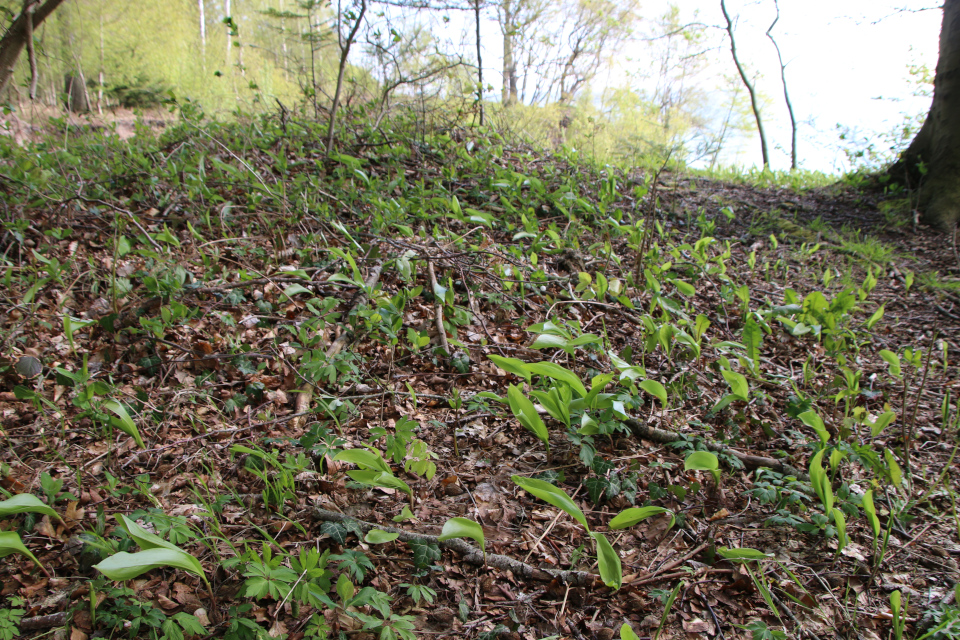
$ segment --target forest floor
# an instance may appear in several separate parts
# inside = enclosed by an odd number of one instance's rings
[[[960,521],[956,510],[960,267],[952,240],[912,222],[908,195],[884,198],[846,183],[814,190],[735,184],[652,168],[623,175],[572,156],[551,156],[458,129],[417,139],[359,129],[328,159],[318,125],[265,118],[244,126],[175,124],[156,138],[144,132],[124,142],[94,131],[21,148],[0,141],[3,306],[0,324],[0,486],[8,495],[33,494],[0,508],[0,631],[16,626],[23,637],[304,638],[820,638],[955,637]]]

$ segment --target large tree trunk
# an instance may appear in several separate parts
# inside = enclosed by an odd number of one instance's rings
[[[919,192],[918,204],[925,222],[945,230],[952,230],[960,219],[960,0],[944,0],[942,26],[939,43],[939,55],[934,84],[934,95],[930,111],[925,122],[911,144],[889,171],[894,179]]]
[[[2,95],[13,73],[16,62],[27,43],[28,36],[30,15],[28,11],[24,10],[16,17],[8,30],[0,40],[0,95]],[[46,0],[32,12],[32,28],[34,29],[44,21],[64,0]],[[28,2],[24,6],[25,10],[33,3]]]

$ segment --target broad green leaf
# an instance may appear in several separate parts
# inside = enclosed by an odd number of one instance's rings
[[[693,451],[685,458],[685,470],[695,470],[710,471],[718,485],[720,481],[719,462],[717,457],[714,453],[707,451]]]
[[[341,600],[344,605],[351,600],[356,592],[354,584],[350,580],[346,572],[340,574],[336,586],[336,591]]]
[[[125,552],[116,553],[93,567],[98,570],[111,580],[122,581],[133,579],[153,569],[170,567],[183,569],[200,577],[206,582],[202,567],[197,559],[183,551],[178,549],[162,548],[154,548],[132,554]]]
[[[622,566],[621,561],[617,553],[609,541],[602,533],[596,532],[589,533],[595,541],[597,546],[598,564],[601,578],[606,585],[615,590],[619,590],[622,584]]]
[[[608,525],[609,529],[623,529],[633,526],[639,522],[652,516],[670,512],[669,510],[661,507],[650,506],[640,507],[629,508],[623,511],[610,521]]]
[[[390,473],[372,469],[370,470],[352,470],[347,472],[347,475],[357,482],[365,485],[400,490],[412,497],[412,490],[407,484]]]
[[[726,369],[722,369],[721,374],[730,386],[732,394],[741,400],[746,401],[749,397],[749,387],[746,379],[742,374]]]
[[[848,541],[846,533],[846,527],[845,518],[842,512],[838,508],[833,508],[832,512],[834,519],[834,523],[837,530],[838,542],[838,551],[843,549],[846,545]]]
[[[527,363],[526,368],[532,373],[544,376],[567,384],[582,397],[587,396],[587,390],[577,375],[567,369],[557,364],[551,362]]]
[[[361,449],[349,449],[342,451],[335,456],[333,460],[348,462],[365,468],[378,470],[387,473],[391,473],[391,469],[384,459],[379,455],[369,450]]]
[[[16,553],[20,553],[26,556],[38,566],[42,568],[44,567],[37,559],[23,544],[18,534],[14,532],[0,532],[0,558]]]
[[[621,640],[640,640],[640,638],[633,630],[631,626],[627,624],[622,624],[620,631],[620,636]]]
[[[897,378],[901,378],[901,361],[898,355],[888,350],[884,349],[877,354],[888,364],[888,369],[890,374]]]
[[[527,367],[526,363],[518,359],[509,357],[505,357],[491,354],[487,357],[494,362],[498,367],[523,379],[529,384],[532,375]]]
[[[896,413],[889,411],[882,414],[870,425],[871,431],[871,436],[876,437],[896,418]]]
[[[874,539],[878,538],[881,530],[881,526],[873,500],[872,494],[872,490],[867,490],[862,497],[862,505],[873,532]]]
[[[454,517],[447,520],[443,526],[441,534],[438,538],[439,542],[454,538],[471,538],[477,542],[485,554],[485,540],[482,527],[477,523],[469,519],[458,517]]]
[[[297,284],[292,284],[283,291],[283,295],[287,298],[292,300],[295,295],[301,294],[313,295],[312,291],[301,285]]]
[[[894,485],[898,487],[902,484],[902,472],[895,458],[889,448],[884,449],[884,457],[888,467],[888,472]]]
[[[540,334],[530,346],[533,349],[557,348],[564,349],[568,347],[569,340],[560,336],[558,336],[547,334]]]
[[[416,519],[416,517],[410,510],[409,506],[405,505],[404,506],[400,514],[399,514],[391,519],[395,522],[404,522],[404,521]]]
[[[825,428],[823,421],[814,411],[810,410],[799,414],[798,417],[803,423],[813,429],[817,434],[820,439],[821,443],[826,444],[829,439],[829,433]]]
[[[866,329],[871,330],[879,321],[883,317],[885,310],[885,304],[881,304],[880,306],[871,316],[866,322],[865,325]]]
[[[743,329],[742,336],[743,342],[747,350],[747,357],[754,363],[754,372],[759,366],[759,358],[763,332],[752,313],[748,317]]]
[[[121,514],[117,516],[118,523],[139,546],[143,550],[147,550],[157,548],[164,548],[182,552],[177,546],[144,529],[133,520]]]
[[[103,406],[115,414],[118,417],[110,420],[111,424],[133,438],[140,448],[145,449],[146,447],[135,424],[122,404],[113,400],[105,400]]]
[[[673,279],[672,282],[676,287],[680,293],[686,297],[690,297],[696,294],[696,288],[692,285],[682,280],[678,279]]]
[[[736,548],[718,547],[716,550],[719,555],[728,560],[740,560],[744,561],[759,560],[764,560],[772,558],[774,554],[769,554],[750,548]]]
[[[699,357],[701,353],[701,348],[698,342],[694,338],[685,332],[679,329],[674,332],[674,338],[678,343],[682,343],[688,346],[694,354],[694,357]]]
[[[517,385],[510,385],[507,394],[507,399],[511,410],[525,428],[531,432],[549,448],[549,435],[546,427],[536,410],[532,402],[525,396]]]
[[[529,493],[562,510],[579,522],[589,531],[589,526],[583,513],[566,492],[553,485],[541,480],[515,475],[511,477],[513,482]]]
[[[812,486],[823,504],[825,513],[830,513],[833,508],[834,502],[834,498],[830,481],[822,465],[822,460],[825,450],[820,450],[811,460],[809,471]]]
[[[667,393],[665,387],[658,381],[648,379],[640,382],[638,386],[645,391],[659,400],[661,404],[661,408],[666,408],[667,402]]]
[[[23,493],[14,496],[7,500],[0,502],[0,520],[12,515],[29,512],[39,513],[60,519],[60,516],[51,508],[45,504],[34,495],[27,493]]]
[[[566,391],[567,398],[565,399],[561,396],[560,392],[556,386],[550,388],[548,392],[532,390],[531,393],[540,403],[552,417],[568,427],[570,426],[570,416],[569,387],[562,385],[562,389]]]
[[[370,544],[382,544],[390,542],[397,539],[400,534],[396,532],[389,532],[379,529],[372,529],[365,535],[364,540]]]

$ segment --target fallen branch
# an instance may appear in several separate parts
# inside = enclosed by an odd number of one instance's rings
[[[738,459],[747,467],[752,469],[761,468],[768,468],[780,474],[794,476],[801,480],[809,480],[809,476],[801,470],[772,458],[747,454],[734,450],[712,441],[704,440],[705,447],[711,451],[732,456]],[[632,435],[639,439],[644,439],[663,444],[667,444],[683,440],[684,436],[676,432],[649,427],[635,419],[629,418],[623,422],[630,428]]]
[[[444,327],[443,316],[443,309],[444,301],[438,296],[438,283],[435,272],[433,261],[428,259],[427,264],[428,272],[434,297],[435,313],[435,320],[438,331],[441,347],[444,352],[443,359],[445,360],[451,356],[451,353]]]
[[[356,309],[363,304],[367,297],[366,291],[372,290],[378,281],[383,267],[382,263],[374,268],[364,284],[364,291],[359,292],[350,311],[344,316],[345,318]],[[295,403],[295,413],[300,414],[308,412],[313,395],[314,385],[308,381],[300,390]],[[325,353],[328,361],[339,353],[352,339],[352,332],[344,331],[330,346]],[[305,419],[299,418],[292,422],[293,429],[302,427]]]
[[[597,580],[598,576],[589,572],[541,569],[507,556],[489,553],[484,556],[484,552],[461,539],[453,539],[441,541],[435,536],[414,533],[391,527],[385,527],[362,521],[354,520],[364,533],[372,529],[378,529],[391,533],[398,533],[400,541],[436,545],[456,552],[461,555],[464,561],[477,566],[489,566],[503,570],[509,570],[516,576],[546,582],[558,579],[567,584],[578,586],[592,586]],[[315,519],[327,522],[341,522],[353,519],[343,514],[316,507],[313,512]]]

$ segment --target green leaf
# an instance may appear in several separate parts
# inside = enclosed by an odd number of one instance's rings
[[[400,514],[399,514],[391,519],[395,522],[403,522],[409,520],[416,519],[416,517],[411,511],[408,505],[404,505],[404,506]]]
[[[146,447],[141,437],[138,429],[126,410],[119,402],[112,400],[105,400],[102,406],[114,413],[118,417],[110,420],[112,425],[133,438],[137,444],[141,449],[145,449]]]
[[[609,541],[602,533],[596,532],[589,533],[597,544],[598,564],[601,578],[606,585],[615,590],[619,590],[622,584],[622,568],[621,561],[617,553]]]
[[[197,559],[183,551],[178,549],[162,548],[153,548],[132,554],[125,552],[118,553],[93,566],[111,580],[122,581],[133,579],[153,569],[170,567],[179,568],[199,576],[206,582],[202,567]]]
[[[485,554],[485,540],[482,527],[477,523],[469,519],[458,517],[454,517],[447,520],[444,525],[441,534],[438,538],[439,542],[454,538],[471,538],[477,542]]]
[[[873,533],[874,539],[878,538],[881,530],[881,526],[873,500],[872,494],[872,490],[867,490],[861,498],[864,511],[871,526]]]
[[[767,554],[752,548],[735,548],[731,549],[726,547],[718,547],[716,550],[719,555],[728,560],[746,561],[759,560],[765,560],[773,557],[773,554]]]
[[[340,452],[334,458],[335,461],[343,461],[358,465],[362,468],[373,469],[387,473],[392,473],[390,467],[380,455],[369,450],[361,449],[348,449]]]
[[[589,526],[583,513],[566,492],[545,481],[514,475],[511,478],[513,482],[529,493],[562,510],[579,522],[589,531]]]
[[[182,552],[177,546],[144,529],[133,520],[121,514],[116,517],[119,524],[128,534],[143,550],[147,550],[157,548],[164,548]]]
[[[880,306],[871,316],[866,322],[865,325],[866,329],[871,330],[879,321],[883,317],[885,310],[885,304],[881,304]]]
[[[888,369],[890,374],[897,378],[901,378],[901,361],[898,355],[888,350],[884,349],[877,354],[888,364]]]
[[[817,434],[822,444],[826,444],[829,439],[829,433],[825,428],[823,421],[814,411],[810,410],[799,414],[798,418],[806,425],[813,429]]]
[[[27,556],[31,560],[38,566],[42,568],[44,567],[37,559],[23,544],[18,534],[14,532],[0,532],[0,558],[5,557],[14,553],[20,553]]]
[[[530,346],[530,348],[535,349],[555,348],[566,349],[570,340],[563,337],[549,334],[540,334]]]
[[[580,379],[572,372],[557,364],[551,362],[527,363],[526,368],[532,373],[548,377],[567,384],[582,397],[587,396],[587,391]]]
[[[749,386],[746,379],[742,374],[726,369],[722,369],[721,374],[730,386],[732,394],[741,400],[746,401],[749,397]]]
[[[17,514],[30,512],[39,513],[60,519],[60,517],[54,510],[45,504],[34,495],[27,493],[22,493],[0,503],[0,519]]]
[[[633,630],[631,626],[627,624],[623,624],[620,629],[620,636],[621,640],[640,640],[640,638]]]
[[[400,534],[396,532],[389,532],[379,529],[372,529],[365,535],[364,539],[367,543],[374,544],[384,544],[396,540]]]
[[[692,285],[682,280],[678,279],[673,279],[671,282],[675,285],[679,292],[686,297],[690,297],[696,295],[696,288]]]
[[[652,516],[670,512],[669,510],[661,507],[651,506],[636,508],[629,508],[623,511],[610,521],[608,525],[609,529],[623,529],[633,526],[639,522]]]
[[[714,453],[707,451],[693,451],[686,457],[684,466],[685,470],[695,470],[710,471],[718,485],[720,481],[719,462],[717,457]]]
[[[662,408],[665,408],[667,403],[667,393],[665,387],[658,381],[648,379],[639,383],[639,387],[659,400]]]
[[[283,295],[287,298],[292,300],[294,295],[300,294],[304,294],[313,295],[312,291],[301,285],[297,284],[292,284],[283,291]]]
[[[811,460],[809,471],[812,486],[823,504],[825,513],[830,513],[834,505],[834,498],[830,481],[822,465],[822,460],[825,450],[820,450]]]
[[[834,523],[837,530],[838,542],[838,551],[843,549],[847,545],[848,541],[846,533],[846,527],[845,518],[842,512],[836,508],[832,508],[832,514],[834,518]]]
[[[876,437],[896,418],[896,413],[889,411],[882,414],[870,425],[871,431],[871,436]]]
[[[884,449],[884,457],[888,467],[888,472],[894,485],[898,487],[902,484],[902,472],[896,460],[889,448]]]
[[[498,367],[523,379],[528,383],[530,382],[532,375],[524,362],[515,358],[505,357],[492,354],[487,357],[494,362]]]
[[[530,431],[549,448],[549,435],[546,427],[536,410],[532,402],[525,396],[517,385],[510,385],[507,394],[507,399],[511,410],[525,428]]]
[[[345,604],[352,599],[355,593],[355,587],[350,580],[346,572],[340,574],[336,586],[336,591],[341,600],[341,602]]]
[[[369,486],[389,488],[400,490],[412,497],[412,490],[406,483],[396,477],[391,473],[375,470],[352,470],[347,472],[347,475],[357,482]]]

